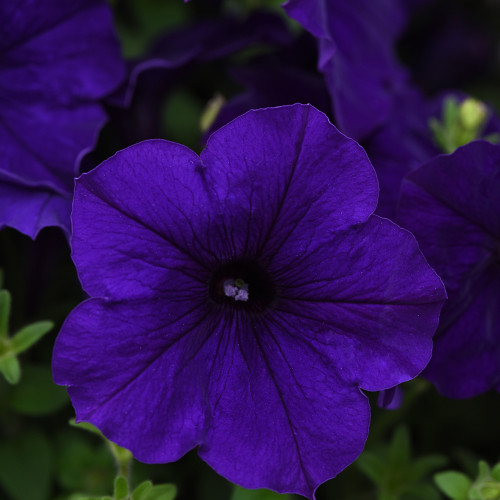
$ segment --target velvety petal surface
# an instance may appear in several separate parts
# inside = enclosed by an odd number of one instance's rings
[[[423,257],[413,236],[388,220],[373,216],[367,223],[344,231],[322,240],[322,245],[298,258],[294,247],[289,247],[275,259],[270,267],[282,292],[275,308],[290,325],[300,322],[304,334],[315,348],[330,358],[330,362],[347,381],[355,381],[361,388],[372,391],[389,388],[415,377],[429,361],[432,350],[432,337],[437,327],[440,309],[446,297],[442,282]]]
[[[272,312],[264,317],[251,319],[238,316],[234,318],[233,335],[219,369],[224,378],[210,385],[211,419],[205,439],[199,450],[200,456],[218,472],[231,480],[248,488],[266,487],[279,492],[295,492],[314,499],[314,492],[321,483],[335,476],[360,454],[367,436],[369,421],[369,406],[366,398],[353,383],[346,383],[330,364],[327,356],[322,356],[324,349],[317,350],[308,340],[301,322],[290,323]]]
[[[49,188],[57,193],[71,195],[80,157],[94,146],[100,128],[107,118],[102,108],[95,103],[80,103],[73,107],[59,107],[47,102],[39,102],[28,105],[10,101],[0,112],[0,152],[2,159],[0,166],[0,174],[21,186]],[[0,102],[5,102],[0,97]]]
[[[110,439],[132,450],[136,458],[149,463],[174,461],[203,441],[205,422],[207,376],[217,347],[219,315],[209,315],[209,305],[200,297],[194,281],[188,301],[181,293],[178,298],[137,300],[125,302],[110,302],[100,299],[90,299],[78,306],[66,320],[54,346],[53,375],[56,383],[68,386],[78,420],[93,422]]]
[[[64,196],[49,190],[44,190],[0,181],[0,229],[6,226],[14,228],[34,239],[42,228],[49,226],[61,227],[69,236],[68,222],[70,217],[72,201],[71,196]]]
[[[124,77],[125,70],[114,28],[110,7],[103,0],[78,0],[70,2],[63,0],[48,0],[41,4],[35,0],[16,0],[12,2],[4,2],[0,10],[0,16],[5,23],[7,35],[0,44],[0,95],[9,95],[14,99],[18,97],[26,101],[43,98],[59,104],[71,104],[76,99],[97,99],[112,91]]]
[[[109,438],[130,449],[138,459],[148,462],[171,461],[198,444],[200,456],[221,474],[246,487],[300,493],[313,500],[316,488],[351,463],[360,454],[368,431],[369,407],[359,387],[371,390],[387,389],[418,374],[430,357],[431,340],[444,294],[441,282],[425,262],[412,235],[391,222],[370,215],[375,209],[378,187],[374,171],[361,147],[337,131],[323,114],[306,104],[250,111],[214,133],[200,157],[182,145],[160,140],[145,141],[122,151],[77,180],[74,197],[72,251],[82,284],[92,298],[75,308],[64,324],[54,349],[53,368],[56,383],[67,385],[79,419],[95,423]],[[249,280],[249,296],[237,303],[225,290],[226,278]]]
[[[403,183],[400,207],[400,221],[414,232],[426,257],[443,279],[448,291],[450,300],[443,310],[433,358],[426,374],[444,394],[454,397],[469,397],[484,391],[498,383],[500,360],[499,338],[500,334],[496,320],[499,289],[500,267],[500,207],[498,194],[500,190],[500,148],[484,141],[476,141],[458,149],[455,153],[438,157],[409,175],[407,180]]]
[[[319,43],[319,69],[325,74],[334,106],[335,117],[340,129],[348,135],[359,140],[372,132],[379,126],[387,121],[394,106],[394,97],[398,90],[406,85],[406,74],[397,61],[395,53],[395,42],[405,23],[406,13],[401,0],[382,0],[374,3],[369,0],[356,0],[348,2],[340,0],[289,0],[284,6],[288,14],[316,37]]]
[[[231,258],[262,254],[265,247],[267,260],[287,242],[293,241],[297,252],[304,252],[315,245],[316,237],[321,231],[328,233],[355,223],[363,222],[375,208],[378,187],[374,171],[362,149],[353,141],[340,134],[329,122],[324,114],[307,105],[296,105],[264,110],[252,111],[213,134],[200,158],[185,147],[164,141],[147,141],[130,148],[108,160],[90,174],[82,176],[75,190],[73,256],[84,288],[91,295],[128,297],[132,294],[149,293],[151,282],[161,286],[161,281],[168,278],[153,265],[169,268],[172,257],[187,266],[190,274],[199,275],[215,264]],[[149,249],[136,243],[145,238],[149,243]],[[104,267],[101,273],[94,273],[97,265]],[[306,182],[311,187],[306,191],[302,188]],[[288,130],[282,127],[283,121],[289,124]],[[102,234],[101,223],[108,229]],[[240,144],[240,148],[233,148],[231,144]],[[165,252],[166,243],[171,250]]]
[[[73,214],[72,254],[84,289],[91,295],[117,298],[149,295],[182,293],[183,284],[192,279],[208,280],[211,261],[216,260],[209,247],[210,240],[212,211],[209,189],[206,184],[199,156],[184,146],[160,140],[150,140],[126,149],[106,161],[89,174],[83,174],[76,183]]]
[[[113,90],[124,76],[124,68],[109,6],[101,0],[66,2],[62,0],[50,0],[42,4],[32,0],[18,0],[4,3],[0,7],[3,35],[0,44],[0,167],[0,178],[9,180],[7,184],[18,187],[10,192],[9,199],[22,192],[22,200],[26,201],[25,208],[0,220],[0,224],[11,225],[30,236],[35,229],[55,221],[69,233],[68,210],[59,211],[60,203],[38,203],[50,190],[52,198],[71,196],[80,158],[93,146],[106,115],[97,100]],[[6,200],[2,200],[2,211],[7,213]],[[35,198],[31,201],[26,196],[30,191]],[[43,213],[36,211],[41,206]]]
[[[285,245],[292,244],[298,253],[310,252],[321,240],[334,232],[353,224],[364,222],[376,207],[378,185],[374,171],[366,155],[356,142],[346,137],[331,125],[326,116],[311,106],[298,104],[265,110],[251,111],[245,115],[245,127],[237,119],[212,134],[201,156],[208,179],[213,186],[219,204],[225,206],[224,225],[231,228],[231,237],[235,250],[267,261]],[[218,254],[222,256],[225,249],[218,249]],[[238,149],[230,144],[240,144]]]

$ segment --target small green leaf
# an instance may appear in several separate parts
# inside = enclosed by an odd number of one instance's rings
[[[491,475],[493,479],[500,482],[500,462],[496,464],[491,471]]]
[[[132,494],[132,500],[144,500],[146,494],[153,486],[152,482],[147,480],[138,485],[135,489]]]
[[[453,500],[468,500],[468,492],[472,485],[471,480],[463,473],[455,471],[448,471],[440,473],[434,475],[434,481],[443,493]]]
[[[99,429],[92,424],[88,422],[78,422],[78,424],[74,418],[73,418],[69,420],[69,425],[77,428],[82,429],[97,435],[101,437],[101,438],[105,438],[102,434]]]
[[[174,500],[177,494],[177,489],[175,485],[171,484],[165,484],[161,485],[154,486],[148,491],[144,497],[144,500]]]
[[[0,341],[7,338],[8,334],[8,324],[10,312],[11,302],[11,297],[10,293],[6,290],[0,290]],[[2,352],[1,345],[0,347],[0,355]]]
[[[115,478],[114,485],[114,496],[115,500],[125,500],[128,496],[128,484],[127,479],[123,476],[120,475]]]
[[[247,490],[238,486],[235,486],[230,500],[290,500],[291,496],[287,494],[279,494],[275,492],[268,490],[263,489],[253,490]]]
[[[410,458],[410,448],[411,450],[409,430],[403,426],[397,428],[393,435],[389,450],[389,459],[391,466],[400,468],[409,462]]]
[[[477,481],[481,481],[487,479],[490,475],[490,468],[487,462],[480,460],[478,465],[478,469],[479,469]]]
[[[442,468],[448,464],[448,460],[445,456],[437,455],[428,455],[421,458],[417,459],[411,464],[411,468],[409,472],[409,479],[416,482],[424,478],[436,470]]]
[[[25,351],[53,328],[53,323],[49,321],[40,321],[27,326],[18,331],[11,339],[10,347],[13,352],[17,354]]]
[[[7,356],[0,358],[0,371],[4,376],[7,381],[11,384],[16,384],[19,382],[21,374],[20,365],[18,360],[16,356],[12,355],[7,355]]]

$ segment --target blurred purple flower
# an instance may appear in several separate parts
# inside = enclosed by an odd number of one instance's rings
[[[61,226],[68,234],[74,177],[77,173],[79,160],[86,150],[91,148],[105,119],[105,113],[96,101],[117,87],[124,75],[124,65],[120,55],[120,48],[114,33],[110,9],[104,0],[49,0],[42,2],[31,0],[18,0],[1,3],[2,34],[0,47],[0,228],[9,225],[34,238],[44,226]]]
[[[235,118],[252,109],[285,105],[296,103],[308,103],[329,115],[331,108],[330,99],[323,76],[311,64],[317,57],[315,41],[308,33],[304,33],[288,46],[278,51],[267,54],[253,60],[241,67],[235,68],[230,71],[232,78],[248,89],[230,99],[222,108],[206,136],[208,138],[211,133]]]
[[[396,41],[405,26],[408,13],[403,0],[349,0],[289,0],[284,6],[288,14],[319,40],[319,70],[324,73],[333,103],[336,121],[341,131],[358,140],[366,137],[381,125],[388,121],[395,106],[395,96],[404,91],[408,84],[408,75],[398,61],[395,52]]]
[[[362,143],[377,173],[380,187],[380,195],[376,213],[381,216],[393,219],[396,215],[400,194],[401,183],[406,175],[442,152],[435,141],[429,123],[432,117],[441,120],[443,111],[443,105],[446,99],[453,97],[459,102],[463,102],[468,96],[458,92],[445,92],[430,100],[425,99],[418,91],[414,90],[395,100],[398,110],[387,123]],[[494,112],[492,108],[488,108],[488,118],[485,124],[483,136],[500,132],[500,119]]]
[[[446,286],[449,298],[443,309],[432,358],[424,374],[446,396],[458,398],[472,397],[493,388],[500,390],[500,219],[500,148],[485,141],[475,141],[456,150],[453,154],[439,156],[409,175],[403,183],[400,210],[400,221],[416,235],[423,252],[442,278]]]
[[[317,486],[338,473],[360,454],[367,436],[370,405],[361,390],[382,390],[415,377],[430,359],[433,335],[445,295],[442,283],[423,258],[412,235],[386,219],[371,215],[377,203],[378,186],[375,173],[361,147],[334,129],[324,114],[305,104],[252,111],[213,133],[200,157],[182,145],[160,140],[147,141],[123,150],[77,181],[73,215],[72,253],[83,287],[91,297],[70,313],[56,341],[53,364],[55,382],[67,386],[79,420],[94,422],[108,438],[130,449],[139,460],[147,462],[173,462],[198,445],[200,456],[224,477],[247,488],[267,488],[282,492],[296,492],[313,499]]]
[[[240,51],[261,45],[280,47],[291,45],[294,39],[281,17],[267,12],[255,11],[245,19],[231,15],[220,16],[214,19],[203,19],[167,33],[156,42],[144,59],[129,63],[129,79],[111,96],[106,100],[114,129],[118,134],[120,142],[113,151],[147,139],[162,137],[171,138],[172,130],[162,130],[164,119],[162,113],[164,102],[170,97],[170,93],[182,85],[184,89],[188,88],[189,79],[197,81],[201,71],[211,63],[216,63],[219,73],[226,72],[228,67],[234,66],[234,62],[231,58]],[[197,93],[207,101],[214,96],[209,80],[197,88]],[[101,162],[92,158],[86,158],[92,167]]]

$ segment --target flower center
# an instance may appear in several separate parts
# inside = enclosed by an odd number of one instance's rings
[[[234,279],[236,280],[230,278],[224,281],[223,285],[223,289],[226,296],[234,298],[235,301],[245,301],[245,302],[249,300],[249,285],[241,279]]]
[[[221,266],[213,273],[209,285],[209,295],[214,302],[221,304],[228,304],[236,307],[255,310],[261,310],[266,308],[272,303],[275,298],[275,287],[271,278],[267,272],[257,263],[252,260],[242,260],[232,261]]]

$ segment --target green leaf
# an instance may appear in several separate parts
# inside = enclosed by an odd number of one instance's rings
[[[169,27],[174,26],[179,26],[187,18],[186,6],[181,2],[171,2],[163,0],[142,0],[130,2],[121,2],[127,13],[123,16],[119,15],[123,9],[117,9],[116,24],[118,32],[122,45],[123,54],[127,58],[137,58],[143,55],[150,43],[155,39]]]
[[[177,494],[177,489],[175,485],[171,484],[165,484],[161,485],[154,486],[148,491],[144,497],[144,500],[174,500]]]
[[[26,350],[30,347],[53,328],[54,324],[49,321],[40,321],[27,326],[18,331],[12,338],[10,343],[10,347],[13,352],[17,354]]]
[[[0,484],[11,500],[49,500],[51,476],[53,467],[53,456],[51,446],[45,435],[37,431],[26,431],[11,440],[0,442]]]
[[[486,462],[482,460],[478,462],[478,469],[479,469],[477,481],[481,481],[487,479],[490,475],[490,468],[487,462]]]
[[[93,440],[89,435],[78,432],[70,428],[61,430],[57,437],[57,470],[56,476],[59,486],[66,491],[85,492],[85,496],[101,496],[108,493],[115,476],[115,464],[104,442]]]
[[[287,494],[279,494],[275,492],[268,490],[263,489],[253,490],[247,490],[235,485],[232,496],[231,495],[231,500],[291,500],[291,496]]]
[[[428,455],[421,458],[415,460],[411,465],[409,473],[409,480],[415,482],[420,480],[424,478],[436,470],[442,468],[448,464],[448,460],[445,456],[437,455]]]
[[[97,427],[96,427],[92,424],[88,422],[78,422],[78,424],[74,418],[73,418],[69,420],[69,425],[70,425],[77,428],[82,429],[97,435],[105,439],[103,435]]]
[[[125,500],[128,496],[128,484],[127,479],[123,476],[120,475],[115,478],[114,485],[114,496],[115,500]]]
[[[389,461],[391,466],[394,467],[400,468],[408,463],[410,459],[410,448],[411,450],[409,430],[403,426],[397,428],[393,435],[389,450]]]
[[[12,355],[7,355],[7,356],[0,358],[0,371],[4,376],[7,381],[11,384],[16,384],[19,382],[21,374],[20,365],[18,360],[16,356]]]
[[[22,414],[35,416],[51,414],[65,406],[69,401],[65,388],[55,385],[53,381],[50,368],[42,365],[33,365],[25,364],[23,367],[23,376],[20,384],[12,388],[8,397],[8,403],[10,408],[16,412]]]
[[[146,480],[138,485],[135,489],[132,494],[132,500],[144,500],[146,494],[153,486],[152,482],[148,480]]]
[[[363,473],[371,479],[375,484],[380,485],[383,481],[385,474],[386,469],[386,465],[385,461],[381,459],[373,453],[367,452],[363,452],[361,456],[357,460],[355,463],[357,467],[359,467]]]
[[[500,462],[496,464],[491,471],[491,475],[493,479],[500,482]]]
[[[11,297],[10,293],[6,290],[0,290],[0,343],[2,339],[7,339],[8,333],[8,324],[10,312],[11,302]],[[0,354],[2,353],[1,344],[0,346]]]
[[[468,492],[472,485],[471,480],[463,473],[455,471],[448,471],[440,473],[434,475],[434,481],[443,493],[453,500],[468,500]]]
[[[399,500],[441,500],[442,497],[435,487],[429,484],[421,483],[422,484],[415,485],[409,488],[409,490],[402,495]]]

